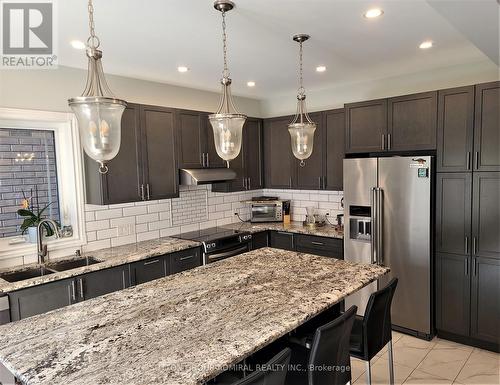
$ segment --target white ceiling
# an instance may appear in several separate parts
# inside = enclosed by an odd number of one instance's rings
[[[464,15],[452,24],[424,0],[236,0],[236,8],[228,14],[229,64],[233,80],[233,93],[263,99],[296,90],[298,46],[290,39],[294,33],[309,33],[312,39],[305,44],[305,89],[320,89],[342,84],[418,72],[448,66],[483,61],[488,57],[466,37],[466,29],[457,28],[457,23],[476,23],[470,30],[483,27],[481,17],[470,20]],[[222,66],[221,14],[213,9],[211,0],[94,0],[96,31],[102,42],[104,68],[106,72],[124,76],[217,91]],[[59,64],[86,69],[86,61],[82,52],[72,48],[69,43],[73,39],[86,40],[88,33],[86,0],[59,0]],[[498,7],[496,0],[437,0],[449,3],[469,2],[489,13],[493,2]],[[370,20],[361,15],[375,5],[385,11],[382,17]],[[419,50],[418,45],[425,39],[432,39],[436,46],[428,50]],[[486,45],[498,47],[498,33],[482,37],[489,40]],[[176,67],[185,64],[191,70],[184,74],[178,73]],[[327,72],[315,73],[316,65],[327,65]],[[252,90],[245,85],[250,79],[258,84]],[[498,17],[488,19],[495,24],[498,32]],[[457,13],[466,12],[466,7],[456,7]]]

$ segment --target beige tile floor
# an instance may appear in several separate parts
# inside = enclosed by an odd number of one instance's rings
[[[411,336],[393,332],[393,345],[395,380],[395,384],[417,384],[432,385],[437,384],[478,385],[495,384],[500,385],[500,354],[459,344],[446,340],[435,338],[431,341],[424,341]],[[388,356],[387,349],[385,348],[371,361],[372,369],[372,384],[389,384]],[[352,370],[352,383],[356,385],[366,385],[365,362],[352,358],[351,362]]]

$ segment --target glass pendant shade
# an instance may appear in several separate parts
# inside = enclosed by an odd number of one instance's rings
[[[314,141],[314,135],[316,128],[316,124],[312,123],[296,123],[294,124],[290,124],[288,128],[291,138],[291,145],[294,156],[298,159],[302,161],[309,158],[312,154]]]

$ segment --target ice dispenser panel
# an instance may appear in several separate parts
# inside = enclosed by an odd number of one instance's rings
[[[350,234],[349,235],[350,239],[353,239],[367,241],[371,241],[372,232],[371,213],[371,206],[349,206],[349,212],[350,216],[349,223]]]

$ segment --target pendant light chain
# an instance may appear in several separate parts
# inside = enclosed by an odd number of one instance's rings
[[[299,44],[299,85],[298,94],[299,96],[303,96],[305,94],[305,90],[303,86],[303,45],[302,40]]]
[[[100,45],[100,41],[98,37],[97,37],[95,33],[94,13],[93,0],[88,0],[88,4],[89,24],[90,36],[87,41],[87,45],[92,49],[97,49]]]
[[[227,54],[227,44],[226,23],[226,12],[222,10],[222,20],[223,40],[223,53],[224,61],[223,78],[229,78],[230,74],[228,67]]]

